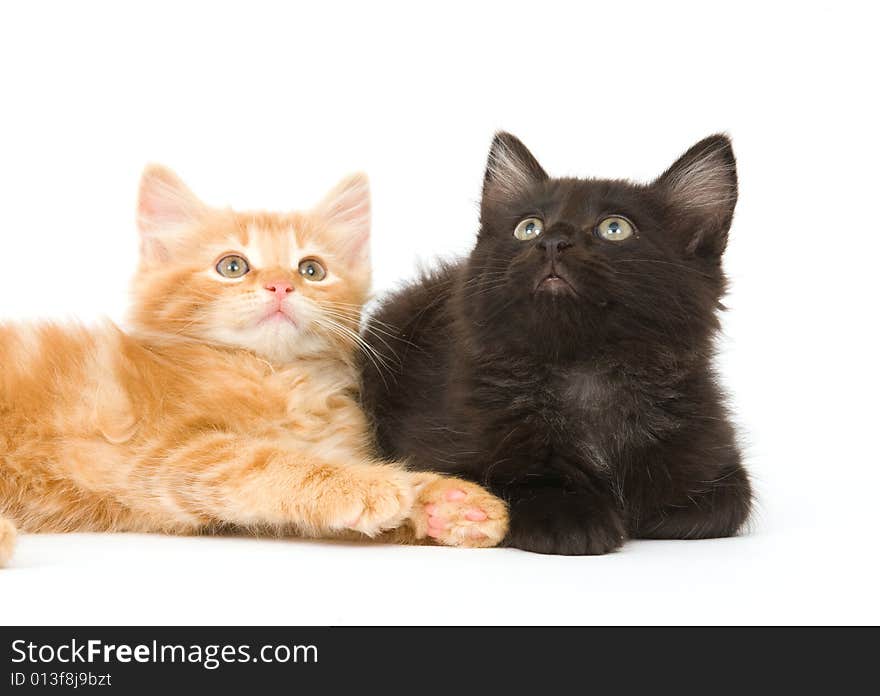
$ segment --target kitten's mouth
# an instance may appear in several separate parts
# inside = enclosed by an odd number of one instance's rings
[[[288,323],[294,326],[297,326],[296,322],[293,317],[282,308],[276,308],[268,313],[258,321],[258,325],[284,323]]]
[[[554,270],[547,274],[539,280],[535,288],[535,293],[544,292],[552,294],[577,294],[573,286],[564,277]]]

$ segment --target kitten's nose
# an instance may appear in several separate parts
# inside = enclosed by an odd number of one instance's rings
[[[275,294],[278,299],[282,299],[289,293],[293,292],[293,286],[289,281],[283,280],[279,280],[267,283],[264,287],[268,291]]]
[[[567,237],[560,234],[551,234],[539,237],[538,245],[545,253],[549,253],[550,257],[557,257],[562,251],[574,245]]]

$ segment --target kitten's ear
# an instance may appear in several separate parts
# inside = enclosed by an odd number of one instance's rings
[[[546,180],[548,176],[536,159],[521,141],[510,133],[498,132],[494,137],[490,150],[484,178],[483,197],[496,200],[514,197],[529,189],[535,183]]]
[[[336,185],[315,208],[314,212],[323,218],[334,238],[332,243],[347,263],[354,267],[368,267],[370,260],[369,242],[371,222],[371,202],[368,176],[362,173],[356,173],[345,178]]]
[[[699,255],[720,257],[725,248],[738,194],[736,164],[730,140],[725,134],[716,134],[700,141],[679,158],[653,185],[663,191],[675,214],[682,218],[693,234],[687,243],[687,252]]]
[[[142,254],[145,259],[158,260],[166,260],[169,255],[169,244],[175,235],[204,216],[208,209],[171,170],[158,164],[150,164],[143,171],[140,184],[137,208],[137,220],[142,242]]]

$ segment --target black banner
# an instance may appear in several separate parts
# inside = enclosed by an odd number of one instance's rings
[[[540,693],[613,687],[624,692],[636,687],[682,692],[766,689],[771,684],[790,688],[800,683],[814,690],[861,690],[874,682],[867,672],[874,659],[876,634],[873,629],[853,629],[846,632],[837,629],[535,628],[431,628],[135,627],[0,628],[4,669],[0,675],[0,694],[29,692],[123,694],[187,693],[190,688],[221,693],[262,693],[271,686],[289,692],[328,692],[351,687],[394,693],[445,690],[472,694],[478,685],[497,688],[540,689]]]

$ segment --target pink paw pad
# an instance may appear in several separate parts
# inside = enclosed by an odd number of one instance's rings
[[[453,489],[446,492],[445,497],[449,501],[459,501],[466,498],[467,494],[463,491],[459,489]]]
[[[485,521],[487,518],[487,514],[481,510],[477,508],[470,508],[465,514],[465,518],[470,521],[476,521],[474,522]]]
[[[432,516],[428,518],[428,524],[429,528],[434,529],[441,530],[446,527],[446,520],[440,517]]]

